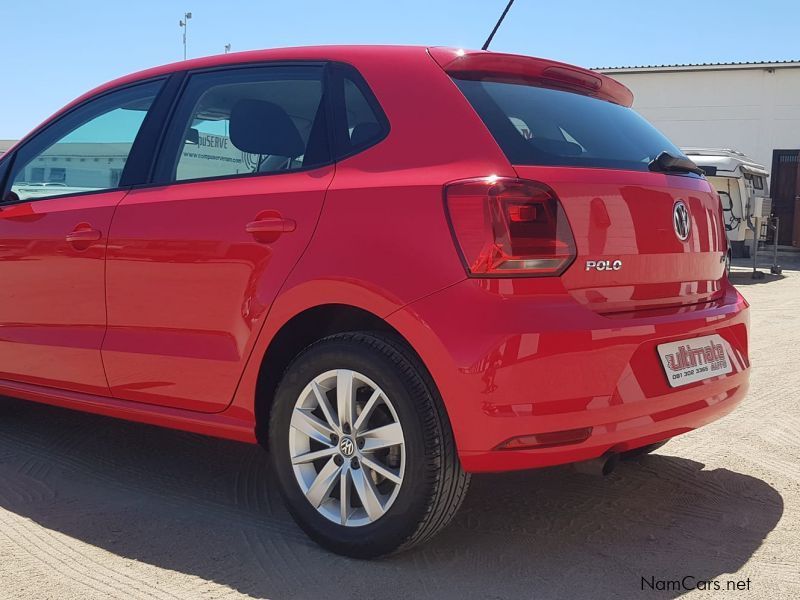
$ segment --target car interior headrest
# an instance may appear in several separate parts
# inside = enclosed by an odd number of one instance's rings
[[[284,109],[272,102],[254,99],[242,99],[235,104],[230,115],[230,140],[236,148],[250,154],[267,155],[276,155],[291,158],[297,158],[305,153],[305,145],[295,123]]]

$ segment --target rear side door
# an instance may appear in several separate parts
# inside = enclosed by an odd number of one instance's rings
[[[92,99],[65,114],[23,144],[5,162],[8,173],[3,191],[4,202],[0,208],[0,379],[59,388],[98,395],[109,395],[99,351],[106,328],[104,265],[107,237],[115,207],[126,194],[125,175],[131,151],[163,82],[158,80],[118,89]]]
[[[152,185],[133,190],[118,206],[110,233],[106,271],[109,326],[101,354],[114,398],[204,412],[217,412],[228,406],[269,306],[312,236],[333,171],[328,141],[328,109],[324,97],[325,66],[321,64],[281,64],[190,73],[165,134]]]

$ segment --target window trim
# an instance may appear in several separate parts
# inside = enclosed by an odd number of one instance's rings
[[[147,184],[132,186],[136,189],[170,186],[227,180],[295,174],[325,168],[335,164],[336,160],[331,143],[331,124],[333,117],[330,101],[327,96],[329,81],[328,71],[332,61],[286,60],[233,64],[183,71],[184,76],[180,88],[177,92],[165,124],[159,145],[152,162],[151,174]],[[174,144],[176,127],[175,120],[178,109],[185,96],[187,88],[192,76],[220,72],[244,71],[248,69],[281,68],[288,67],[314,67],[322,69],[321,80],[323,87],[320,105],[325,110],[327,135],[330,152],[329,161],[311,166],[285,171],[230,174],[190,179],[174,180],[165,173],[163,158],[171,151],[169,146]]]
[[[4,168],[4,172],[0,172],[1,193],[0,198],[0,207],[52,200],[95,195],[128,189],[131,185],[125,185],[131,159],[137,149],[137,143],[144,133],[146,124],[152,114],[153,108],[163,99],[169,74],[155,77],[138,80],[103,91],[86,99],[38,127],[28,134],[13,152]],[[7,202],[3,201],[10,190],[19,153],[31,144],[78,111],[96,101],[115,93],[143,85],[160,82],[162,85],[153,101],[132,144],[118,186],[110,188],[64,194],[23,199],[15,202]]]

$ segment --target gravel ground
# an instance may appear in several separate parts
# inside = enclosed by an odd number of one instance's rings
[[[676,439],[654,455],[621,465],[609,478],[599,479],[564,468],[477,477],[453,526],[428,545],[397,557],[367,563],[346,559],[318,550],[292,523],[271,486],[265,455],[255,447],[10,400],[0,400],[0,598],[50,599],[163,598],[343,598],[486,598],[723,597],[729,594],[775,600],[800,598],[800,416],[798,409],[800,382],[800,259],[786,253],[784,275],[752,281],[746,268],[735,268],[734,280],[752,304],[752,386],[748,398],[732,415],[708,427]],[[687,584],[714,580],[723,589],[685,591],[668,582],[688,577]],[[750,590],[725,592],[729,584]],[[642,577],[663,591],[651,591]]]

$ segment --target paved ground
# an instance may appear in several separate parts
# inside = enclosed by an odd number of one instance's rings
[[[655,455],[621,466],[609,479],[597,479],[562,468],[508,475],[477,477],[455,524],[428,546],[394,558],[367,563],[331,556],[307,541],[290,520],[273,491],[264,455],[258,448],[9,400],[0,401],[0,598],[118,599],[145,598],[357,598],[531,598],[678,597],[684,591],[641,591],[641,578],[715,580],[724,588],[730,580],[751,588],[737,595],[778,600],[800,597],[800,368],[800,270],[754,282],[745,269],[733,275],[753,306],[752,387],[748,400],[729,418],[673,441]],[[690,597],[724,597],[734,592],[693,592]],[[798,269],[800,260],[783,257],[785,265]]]

